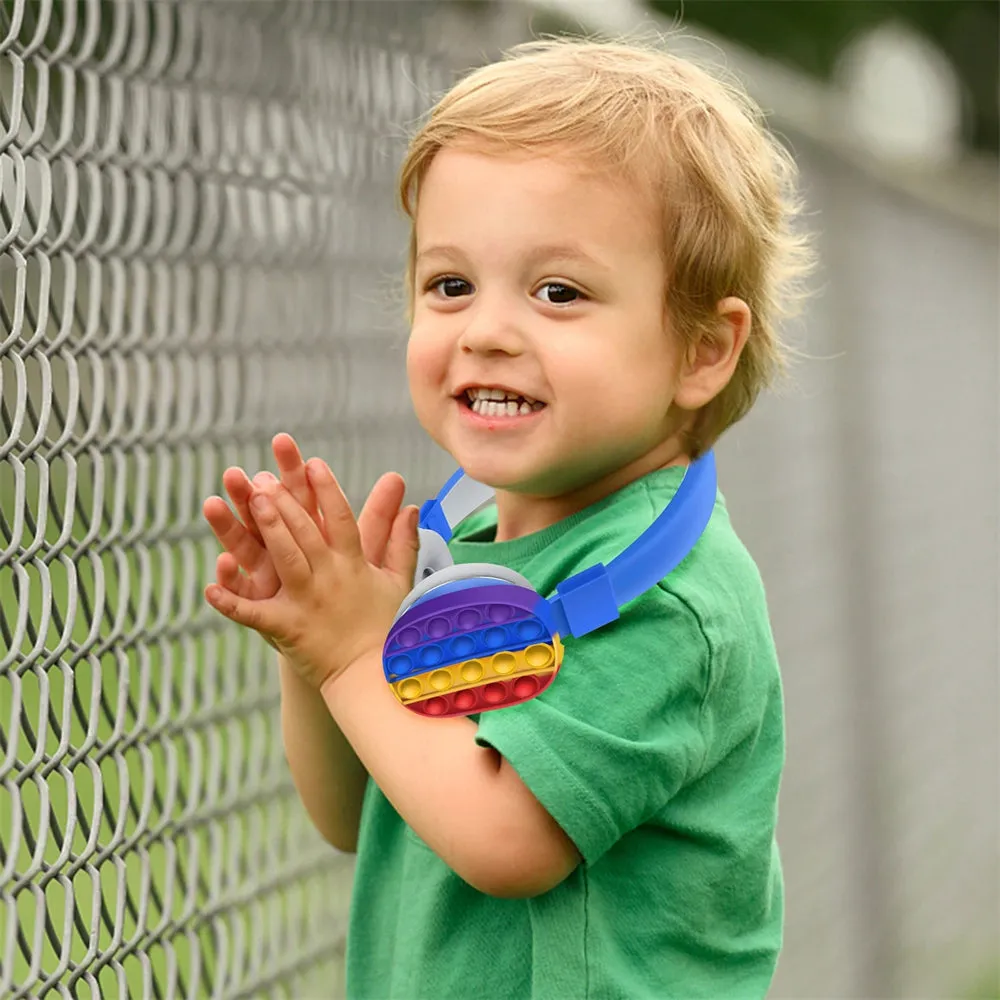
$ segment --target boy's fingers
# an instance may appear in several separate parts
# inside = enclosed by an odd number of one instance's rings
[[[281,583],[292,588],[299,588],[311,578],[312,572],[309,562],[291,533],[274,502],[276,494],[284,491],[279,487],[271,495],[255,492],[251,507],[262,533],[267,551],[271,558],[274,568]]]
[[[231,467],[224,472],[222,478],[223,484],[237,512],[239,518],[251,536],[260,541],[260,534],[248,504],[252,494],[252,485],[245,471],[241,468]]]
[[[348,502],[339,484],[326,463],[318,459],[310,459],[306,466],[309,480],[316,494],[330,546],[347,556],[363,557],[358,525]]]
[[[402,578],[411,587],[416,569],[419,546],[419,538],[417,530],[419,515],[419,508],[412,506],[402,509],[394,520],[383,567],[388,571]]]
[[[315,496],[309,484],[304,461],[295,440],[288,433],[282,433],[275,436],[272,442],[272,447],[282,483],[293,497],[306,511],[313,520],[317,520],[318,510]]]
[[[362,550],[367,561],[379,567],[383,565],[388,541],[405,492],[405,485],[402,477],[395,473],[386,473],[377,482],[366,500],[357,522],[361,540]]]
[[[241,597],[252,599],[261,597],[250,578],[241,573],[236,559],[228,552],[218,554],[216,561],[216,583],[226,589]]]
[[[223,498],[218,496],[210,496],[204,501],[202,511],[218,541],[228,551],[237,544],[242,537],[248,534],[246,530],[234,514]]]
[[[261,543],[234,515],[229,507],[221,497],[210,497],[203,503],[203,513],[218,540],[225,550],[230,553],[248,573],[263,573],[267,576],[268,563],[267,554]]]
[[[269,497],[278,511],[289,534],[314,572],[318,569],[323,558],[329,555],[329,547],[323,534],[315,521],[287,490],[280,488],[271,493]]]

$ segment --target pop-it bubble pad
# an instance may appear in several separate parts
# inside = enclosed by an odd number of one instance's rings
[[[434,591],[408,608],[391,628],[383,652],[386,678],[400,703],[421,714],[438,717],[461,716],[513,705],[534,697],[550,684],[562,662],[563,645],[552,629],[546,602],[535,592],[516,584],[497,583],[436,595]]]

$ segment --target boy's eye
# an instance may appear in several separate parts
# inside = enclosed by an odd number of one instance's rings
[[[559,305],[570,304],[583,298],[582,294],[577,289],[565,284],[556,282],[550,282],[540,287],[536,294],[549,304]]]
[[[473,290],[471,284],[463,279],[455,277],[444,277],[435,281],[429,286],[429,290],[437,291],[442,296],[448,298],[455,298],[471,294]]]

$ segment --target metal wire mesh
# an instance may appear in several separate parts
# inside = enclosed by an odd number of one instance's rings
[[[330,455],[355,501],[387,466],[427,470],[409,485],[418,495],[429,489],[442,465],[412,425],[398,357],[401,315],[391,294],[405,240],[392,201],[399,128],[447,78],[425,37],[426,5],[401,3],[185,4],[6,0],[0,7],[0,682],[0,996],[328,996],[336,990],[349,870],[314,834],[291,788],[278,734],[276,676],[265,646],[220,623],[200,599],[217,550],[200,517],[200,499],[217,490],[227,464],[266,467],[271,434],[290,429],[310,452]]]
[[[407,472],[413,501],[432,493],[449,465],[412,422],[403,376],[402,333],[394,290],[406,234],[391,208],[399,131],[450,78],[450,67],[528,35],[531,13],[505,1],[462,21],[458,2],[162,3],[139,0],[0,0],[0,997],[335,996],[351,870],[314,835],[289,783],[278,734],[276,677],[266,647],[222,623],[200,600],[217,551],[198,510],[228,464],[266,467],[270,435],[285,429],[332,462],[355,503],[385,468]],[[997,439],[997,235],[921,207],[791,134],[822,240],[824,294],[812,303],[797,392],[764,402],[719,447],[729,506],[767,581],[786,682],[790,739],[780,827],[788,905],[786,946],[773,993],[784,997],[988,995],[971,985],[997,941]]]

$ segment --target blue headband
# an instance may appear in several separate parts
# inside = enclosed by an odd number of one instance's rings
[[[555,596],[547,600],[555,630],[564,635],[582,636],[616,619],[622,606],[648,590],[669,574],[689,553],[705,529],[713,511],[717,493],[717,480],[714,454],[709,451],[689,465],[675,496],[644,533],[606,566],[598,563],[557,584]],[[452,475],[435,498],[424,503],[420,513],[420,527],[438,533],[445,542],[450,541],[455,526],[493,497],[493,488],[467,477],[460,468]]]

